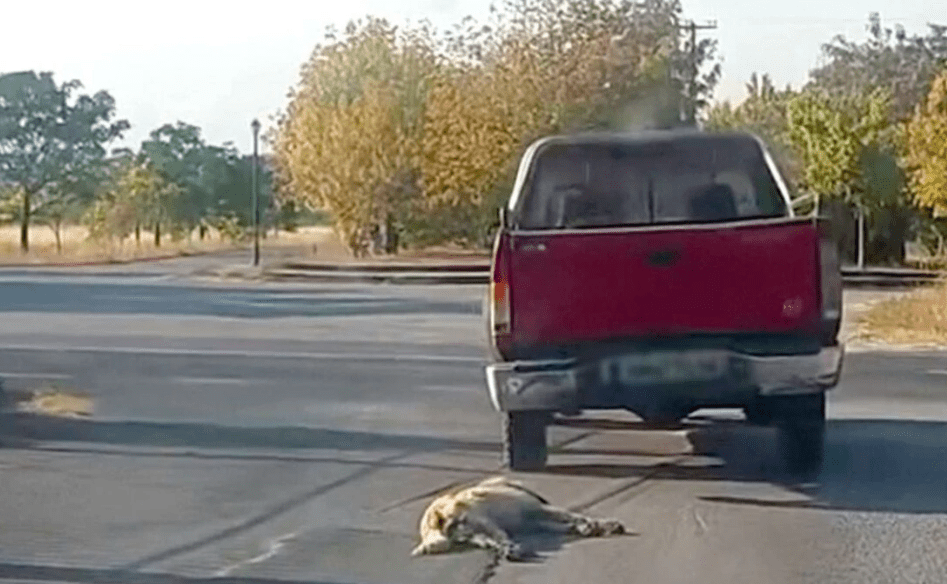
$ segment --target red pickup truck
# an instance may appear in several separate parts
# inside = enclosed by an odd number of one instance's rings
[[[761,140],[746,133],[715,134],[692,130],[621,134],[612,133],[546,137],[530,145],[523,157],[511,198],[500,214],[500,228],[494,244],[487,318],[493,359],[485,370],[492,404],[503,414],[504,462],[514,470],[540,470],[547,462],[546,428],[555,414],[579,415],[585,409],[627,409],[647,421],[677,422],[699,408],[742,408],[750,422],[777,425],[782,454],[790,469],[808,472],[820,469],[825,429],[825,392],[839,382],[844,349],[837,340],[841,317],[841,278],[837,247],[823,219],[795,217],[784,181]]]

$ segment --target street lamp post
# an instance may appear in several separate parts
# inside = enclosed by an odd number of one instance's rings
[[[253,151],[252,174],[252,206],[253,228],[253,266],[258,266],[260,260],[259,237],[259,220],[257,171],[258,161],[258,137],[260,129],[260,122],[255,118],[251,123],[251,128],[253,132]]]

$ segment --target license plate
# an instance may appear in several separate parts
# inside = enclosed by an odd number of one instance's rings
[[[718,351],[709,351],[689,352],[656,352],[621,356],[603,360],[601,364],[601,378],[605,385],[617,382],[623,385],[636,385],[662,383],[672,383],[715,380],[723,376],[726,372],[727,363],[725,355]]]

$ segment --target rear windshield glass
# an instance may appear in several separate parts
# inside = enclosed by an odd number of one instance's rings
[[[541,149],[534,163],[517,219],[519,226],[526,229],[552,229],[642,225],[672,223],[698,223],[784,216],[787,212],[784,199],[757,143],[750,138],[701,136],[642,143],[551,144]]]

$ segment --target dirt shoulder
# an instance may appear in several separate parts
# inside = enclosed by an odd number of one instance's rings
[[[884,291],[846,291],[845,322],[843,329],[843,337],[851,348],[898,349],[926,349],[947,350],[947,282],[938,285],[900,292]]]

